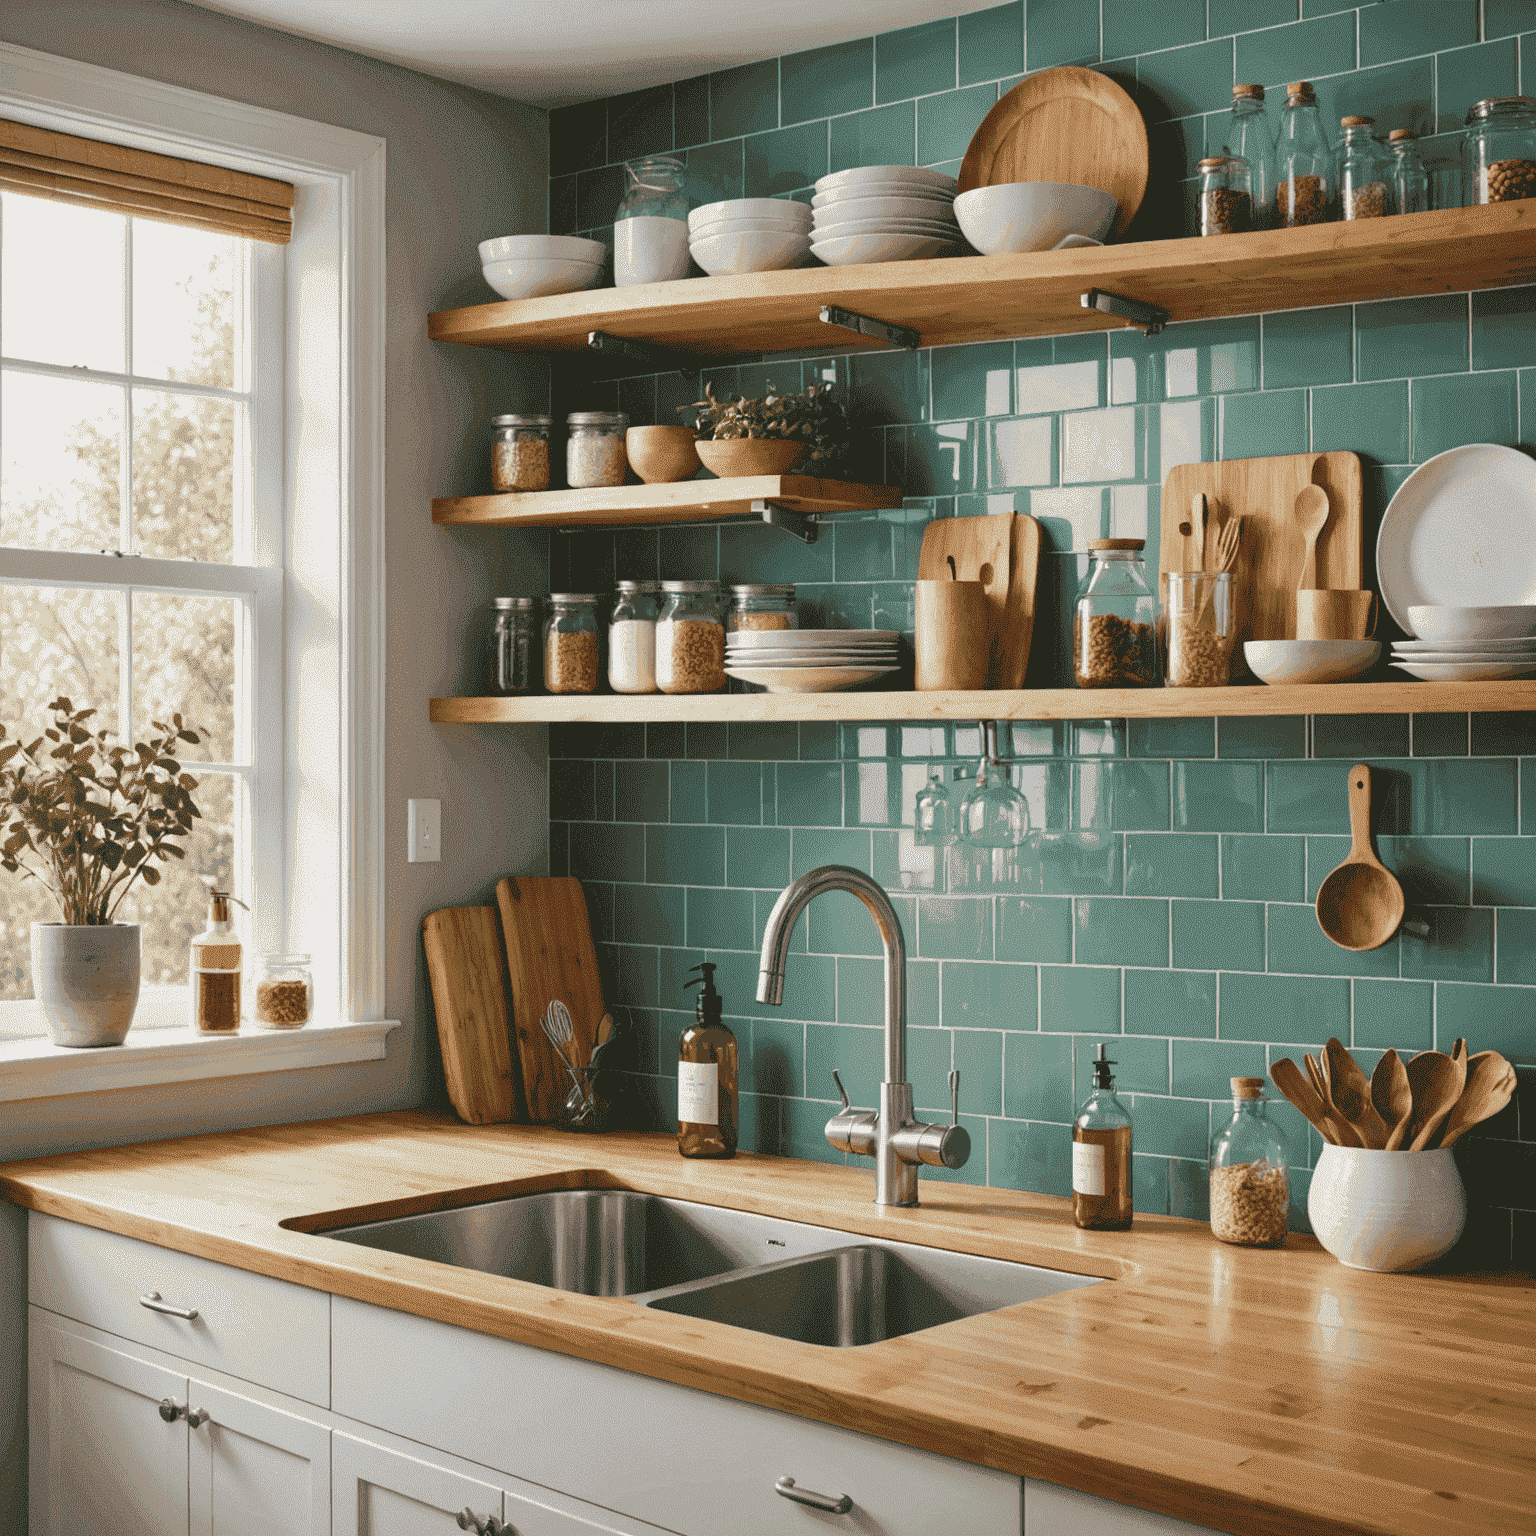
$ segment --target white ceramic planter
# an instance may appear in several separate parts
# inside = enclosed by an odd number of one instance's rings
[[[1465,1191],[1450,1148],[1413,1153],[1351,1148],[1325,1144],[1308,1188],[1308,1214],[1315,1233],[1324,1248],[1350,1268],[1395,1272],[1417,1269],[1446,1253],[1462,1235],[1467,1211]]]
[[[140,989],[140,927],[135,924],[80,926],[55,923],[31,924],[31,963],[35,995],[56,1045],[83,1048],[120,1045],[130,1029]]]

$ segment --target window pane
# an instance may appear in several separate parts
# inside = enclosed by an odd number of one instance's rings
[[[237,431],[243,431],[245,408],[226,401],[140,389],[134,391],[133,453],[134,549],[145,556],[229,563],[234,557],[234,517]]]
[[[123,391],[117,386],[7,372],[0,381],[0,415],[3,419],[4,474],[0,492],[0,544],[57,550],[114,550],[120,547],[120,500]]]
[[[237,762],[235,740],[236,639],[242,621],[241,604],[237,599],[176,596],[136,591],[133,595],[132,693],[135,737],[142,739],[156,719],[168,722],[176,712],[204,738],[198,745],[182,743],[179,755],[193,761]]]
[[[123,598],[109,591],[0,584],[0,718],[9,733],[32,739],[52,722],[46,706],[62,693],[78,708],[93,707],[99,711],[97,726],[116,731],[118,720],[119,619]]]
[[[5,356],[68,366],[82,366],[120,373],[125,369],[123,280],[127,217],[8,192],[0,194],[0,332]]]
[[[234,356],[237,316],[234,294],[244,243],[237,237],[137,219],[133,223],[133,371],[139,376],[225,387],[235,387]]]

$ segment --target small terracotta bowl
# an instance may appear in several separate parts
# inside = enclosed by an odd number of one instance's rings
[[[804,442],[796,440],[757,438],[741,438],[722,440],[702,440],[695,445],[699,458],[710,471],[721,478],[787,474],[806,453],[809,446]]]
[[[680,425],[629,426],[626,433],[625,446],[629,465],[644,483],[670,483],[688,479],[699,469],[701,460],[695,449],[693,429]]]

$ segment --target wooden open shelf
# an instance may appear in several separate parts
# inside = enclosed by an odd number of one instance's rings
[[[565,490],[433,499],[432,520],[437,525],[489,527],[604,525],[681,522],[751,514],[754,502],[768,502],[803,513],[896,508],[902,505],[902,490],[893,486],[875,486],[795,475],[700,480],[584,490]]]
[[[956,692],[848,692],[788,695],[570,695],[521,698],[441,697],[431,699],[430,718],[435,723],[509,723],[588,722],[605,724],[725,721],[754,722],[1019,719],[1024,720],[1435,713],[1494,713],[1536,710],[1536,679],[1471,683],[1390,682],[1277,686],[1252,685],[1205,689],[1075,689]]]
[[[429,316],[429,336],[438,340],[518,351],[583,351],[593,329],[706,357],[789,351],[850,351],[881,344],[820,322],[819,306],[829,302],[873,318],[917,329],[924,346],[1124,327],[1124,320],[1080,306],[1080,295],[1094,287],[1166,308],[1174,322],[1528,283],[1536,279],[1536,199],[1276,231],[994,257],[967,257],[692,279],[620,289],[611,288],[443,311]]]

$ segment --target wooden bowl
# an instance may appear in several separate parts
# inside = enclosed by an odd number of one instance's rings
[[[699,468],[701,460],[695,449],[693,429],[679,425],[648,425],[627,428],[625,444],[629,465],[644,483],[673,483],[691,478]]]
[[[798,440],[755,438],[705,440],[695,443],[696,451],[704,466],[720,478],[778,475],[787,474],[808,450],[808,444]]]

